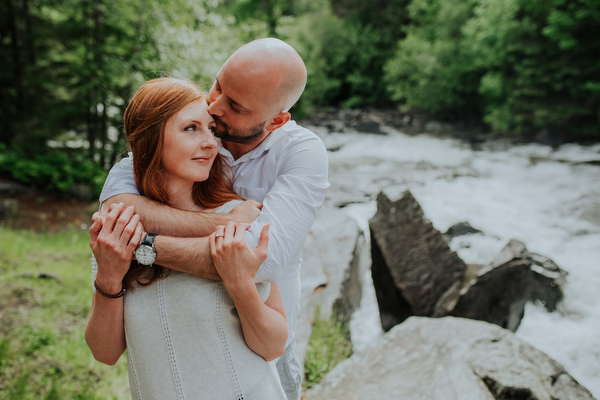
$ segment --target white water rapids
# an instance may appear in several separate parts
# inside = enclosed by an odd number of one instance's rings
[[[501,142],[489,142],[477,150],[460,140],[423,135],[411,136],[390,130],[387,135],[319,133],[329,149],[331,189],[327,201],[333,204],[350,204],[343,209],[355,219],[368,237],[368,221],[376,211],[375,196],[383,189],[392,196],[409,189],[437,230],[444,232],[456,222],[467,222],[484,233],[457,237],[450,245],[466,263],[487,264],[513,238],[523,241],[529,251],[549,257],[568,273],[564,299],[557,312],[549,313],[540,305],[527,304],[524,318],[516,334],[563,365],[571,375],[592,392],[596,399],[600,397],[600,144],[591,146],[565,145],[555,149],[539,144],[513,145]],[[372,285],[366,284],[360,310],[354,314],[351,327],[355,351],[361,351],[382,334]]]

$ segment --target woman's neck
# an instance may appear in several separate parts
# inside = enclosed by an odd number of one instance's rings
[[[196,204],[192,196],[192,191],[193,185],[180,185],[170,184],[167,188],[167,192],[169,197],[169,201],[172,207],[185,211],[204,211],[205,208]]]

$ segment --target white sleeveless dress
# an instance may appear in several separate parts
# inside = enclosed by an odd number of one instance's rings
[[[145,287],[136,287],[134,291],[128,291],[124,298],[124,313],[130,387],[132,398],[136,400],[202,399],[213,400],[282,400],[286,399],[274,362],[267,362],[248,347],[244,339],[239,318],[232,299],[222,282],[218,282],[171,270],[167,277]],[[257,283],[257,288],[262,299],[266,301],[270,292],[270,284]],[[216,211],[222,213],[229,212],[237,203],[229,202]]]

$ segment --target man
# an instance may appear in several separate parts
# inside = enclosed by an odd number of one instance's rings
[[[235,191],[245,198],[263,204],[262,211],[245,235],[249,247],[256,247],[262,227],[269,223],[269,256],[256,273],[256,281],[278,282],[288,320],[289,334],[285,353],[276,364],[288,399],[300,399],[302,368],[298,363],[294,341],[300,302],[300,263],[303,244],[322,204],[329,185],[327,178],[327,156],[325,146],[315,134],[291,121],[289,110],[302,94],[306,83],[306,69],[301,58],[291,46],[277,39],[260,39],[242,46],[222,66],[210,91],[210,105],[208,110],[216,122],[216,136],[221,139],[220,152],[232,166]],[[156,264],[211,279],[220,279],[212,263],[207,235],[229,221],[243,219],[252,220],[256,215],[258,203],[248,202],[232,215],[224,216],[175,210],[139,196],[134,182],[131,159],[127,158],[112,168],[100,198],[104,211],[113,203],[133,204],[140,215],[146,232],[158,233],[154,241]],[[223,225],[216,230],[217,241],[223,234]]]

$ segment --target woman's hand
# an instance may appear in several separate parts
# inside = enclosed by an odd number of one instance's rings
[[[258,247],[254,249],[249,249],[245,240],[245,231],[249,228],[249,224],[241,224],[229,223],[225,226],[218,226],[216,232],[209,237],[209,243],[214,264],[232,298],[239,316],[245,341],[248,347],[268,362],[284,354],[288,331],[286,315],[276,283],[272,283],[270,295],[266,302],[262,300],[256,288],[255,279],[256,273],[267,256],[269,237],[267,224],[261,232]]]
[[[128,270],[133,256],[133,252],[141,240],[142,234],[142,228],[133,206],[126,207],[121,203],[111,207],[107,216],[103,217],[96,212],[92,218],[93,223],[89,230],[90,234],[89,244],[98,264],[98,270],[96,282],[103,291],[110,293],[118,293],[122,287],[122,281]]]
[[[245,232],[251,225],[244,223],[235,223],[231,222],[224,226],[218,226],[215,233],[210,235],[209,240],[212,258],[216,269],[228,289],[230,293],[238,288],[248,288],[250,284],[255,291],[255,284],[254,280],[257,272],[268,254],[268,246],[269,238],[268,231],[269,225],[264,226],[260,236],[258,247],[254,249],[249,249],[246,243],[245,236]]]

